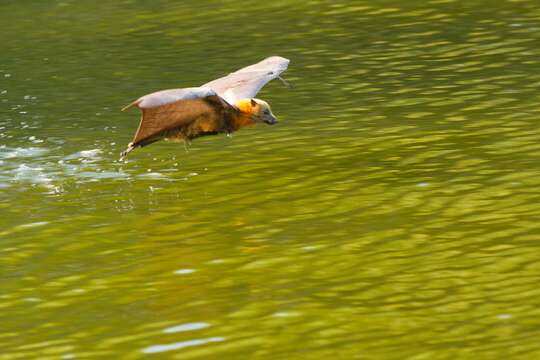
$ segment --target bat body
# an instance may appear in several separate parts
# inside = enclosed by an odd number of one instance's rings
[[[248,66],[221,78],[212,81],[200,87],[164,90],[149,94],[141,97],[125,107],[123,111],[133,107],[140,108],[142,115],[138,129],[132,141],[122,155],[122,159],[134,149],[145,146],[162,139],[181,141],[188,141],[201,136],[223,133],[231,133],[243,127],[254,125],[259,122],[263,122],[274,125],[277,121],[266,101],[253,98],[264,85],[273,79],[278,78],[282,72],[286,70],[289,60],[278,56],[274,56],[252,65]]]

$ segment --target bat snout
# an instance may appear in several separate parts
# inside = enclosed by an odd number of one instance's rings
[[[268,117],[270,118],[266,118],[262,121],[265,121],[263,122],[269,125],[273,125],[279,122],[278,121],[275,117]]]

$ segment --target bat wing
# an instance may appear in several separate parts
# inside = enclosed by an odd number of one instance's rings
[[[230,104],[235,104],[237,100],[245,98],[254,98],[257,93],[270,81],[279,77],[281,73],[286,70],[290,61],[285,58],[277,56],[272,56],[252,65],[243,68],[224,77],[212,81],[203,85],[204,88],[209,88],[213,90]]]
[[[188,126],[198,119],[205,118],[217,118],[226,107],[230,106],[217,95],[216,92],[209,88],[199,87],[201,88],[191,88],[164,90],[143,96],[127,106],[122,111],[134,106],[139,108],[142,113],[141,120],[137,131],[126,153],[139,146],[144,146],[165,137],[168,133],[182,128]]]

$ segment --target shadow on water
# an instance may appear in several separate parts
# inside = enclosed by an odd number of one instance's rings
[[[232,2],[225,7],[192,2],[115,2],[97,7],[91,2],[7,3],[0,5],[0,19],[8,28],[1,36],[5,58],[0,66],[0,258],[1,359],[141,358],[152,352],[180,358],[323,358],[331,356],[372,359],[534,358],[540,351],[537,343],[539,200],[539,72],[540,7],[535,1],[466,2],[450,1],[408,2],[382,1],[344,4],[319,1],[278,3]],[[118,110],[135,97],[158,89],[197,85],[274,53],[293,59],[285,77],[295,86],[292,90],[272,82],[259,95],[270,102],[281,124],[240,131],[231,138],[220,136],[197,139],[188,152],[176,144],[158,143],[136,152],[126,164],[117,159],[135,130],[139,115]]]

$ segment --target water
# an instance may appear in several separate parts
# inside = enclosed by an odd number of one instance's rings
[[[539,310],[540,168],[540,104],[540,5],[535,1],[358,1],[342,3],[320,1],[240,2],[117,1],[106,3],[63,1],[4,1],[0,8],[2,51],[0,61],[0,359],[162,358],[201,359],[213,358],[314,359],[333,357],[367,359],[531,359],[539,356]],[[142,94],[166,88],[198,85],[270,55],[279,55],[292,59],[285,77],[295,87],[288,89],[278,82],[270,83],[259,95],[270,103],[281,124],[244,130],[233,135],[197,139],[187,152],[182,145],[161,142],[133,152],[126,164],[117,160],[136,130],[139,114],[118,110]]]

